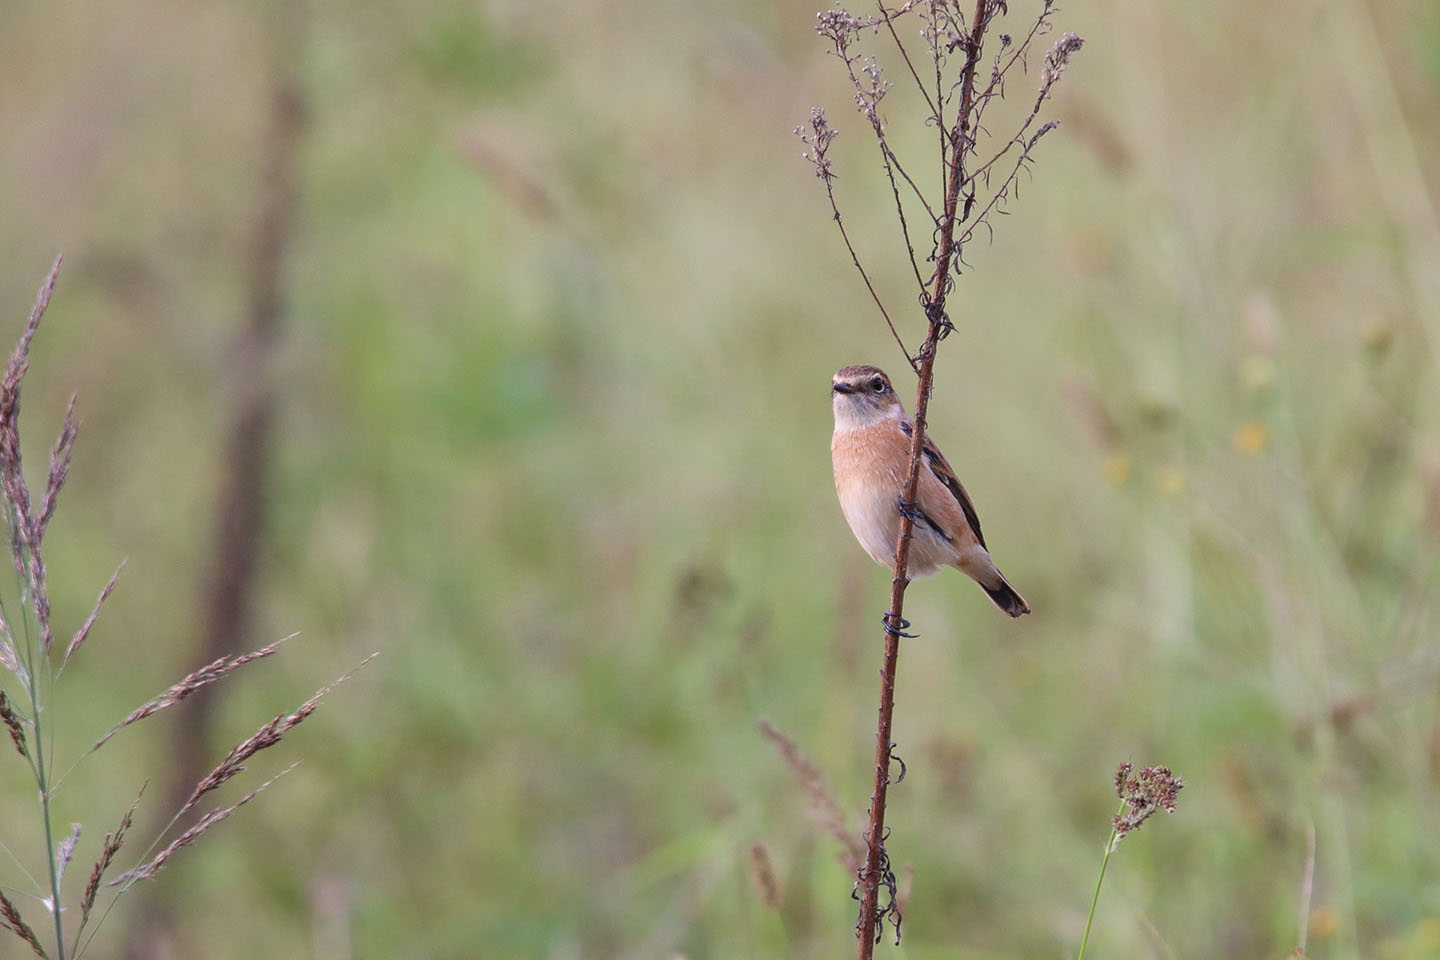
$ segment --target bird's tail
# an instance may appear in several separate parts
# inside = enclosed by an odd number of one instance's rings
[[[1032,611],[1026,601],[1008,582],[996,569],[993,580],[989,583],[981,582],[982,586],[995,604],[1012,618],[1017,618]]]

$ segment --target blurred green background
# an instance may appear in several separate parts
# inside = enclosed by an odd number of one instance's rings
[[[383,654],[229,790],[231,799],[297,757],[302,766],[117,909],[91,957],[841,957],[853,950],[851,883],[789,769],[755,726],[766,716],[821,765],[859,830],[869,783],[886,574],[855,545],[835,501],[828,458],[830,373],[850,362],[904,365],[852,268],[791,128],[821,103],[843,134],[833,150],[848,228],[910,341],[921,333],[888,195],[846,80],[813,31],[814,4],[657,0],[265,4],[9,0],[0,29],[0,296],[7,350],[57,250],[67,257],[27,383],[24,428],[34,477],[73,388],[86,425],[48,551],[59,632],[75,628],[121,556],[129,558],[118,592],[57,694],[58,755],[72,758],[120,716],[199,663],[204,585],[237,366],[274,86],[291,81],[304,100],[283,298],[251,648],[299,629],[280,655],[231,678],[215,724],[213,755],[376,649]],[[1093,957],[1285,957],[1298,941],[1308,832],[1315,835],[1311,957],[1440,957],[1440,656],[1436,571],[1440,524],[1440,11],[1431,0],[1177,4],[1097,2],[1064,9],[1056,22],[1087,40],[1051,106],[1061,122],[992,242],[972,246],[938,365],[931,429],[976,499],[994,555],[1037,613],[1012,623],[956,574],[917,583],[906,608],[921,636],[902,649],[895,736],[910,776],[892,792],[890,856],[912,874],[900,957],[1065,957],[1077,947],[1113,803],[1116,764],[1167,762],[1187,781],[1178,811],[1125,840],[1110,867],[1091,946]],[[144,779],[165,780],[180,710],[128,731],[65,783],[57,819],[86,826],[68,896]],[[38,864],[33,785],[16,757],[0,759],[0,840]],[[893,142],[933,179],[929,131],[899,88],[888,106]],[[779,880],[779,912],[761,902],[747,863],[763,843]],[[156,904],[170,915],[160,934],[139,931]],[[1012,33],[1037,4],[1011,0]],[[0,884],[26,888],[7,859]]]

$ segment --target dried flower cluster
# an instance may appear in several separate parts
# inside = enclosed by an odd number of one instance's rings
[[[1116,843],[1135,830],[1161,808],[1168,813],[1175,813],[1177,795],[1184,785],[1182,778],[1173,775],[1170,768],[1163,766],[1145,767],[1135,776],[1131,776],[1133,768],[1130,762],[1120,764],[1115,777],[1116,794],[1124,803],[1124,811],[1112,819]]]
[[[1073,56],[1083,46],[1083,40],[1075,34],[1067,32],[1052,48],[1046,55],[1042,69],[1042,94],[1048,97],[1050,89],[1058,82]]]
[[[831,171],[831,162],[827,156],[828,147],[838,134],[828,123],[823,108],[814,107],[811,111],[808,133],[804,125],[797,126],[793,132],[809,148],[802,152],[802,157],[814,165],[816,176],[827,181],[835,175]]]

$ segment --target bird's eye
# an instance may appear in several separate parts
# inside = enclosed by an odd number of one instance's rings
[[[877,393],[884,393],[887,388],[884,379],[879,377],[877,377],[872,380],[870,385],[873,391]]]

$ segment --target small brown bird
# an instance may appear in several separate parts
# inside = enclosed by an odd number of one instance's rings
[[[913,426],[885,373],[872,365],[843,367],[832,378],[832,402],[835,424],[831,447],[834,478],[842,510],[859,543],[876,562],[888,567],[894,563]],[[932,575],[944,566],[953,566],[978,582],[995,603],[1013,618],[1031,612],[1028,604],[996,568],[987,549],[973,503],[945,458],[927,435],[915,498],[908,572],[911,577]]]

